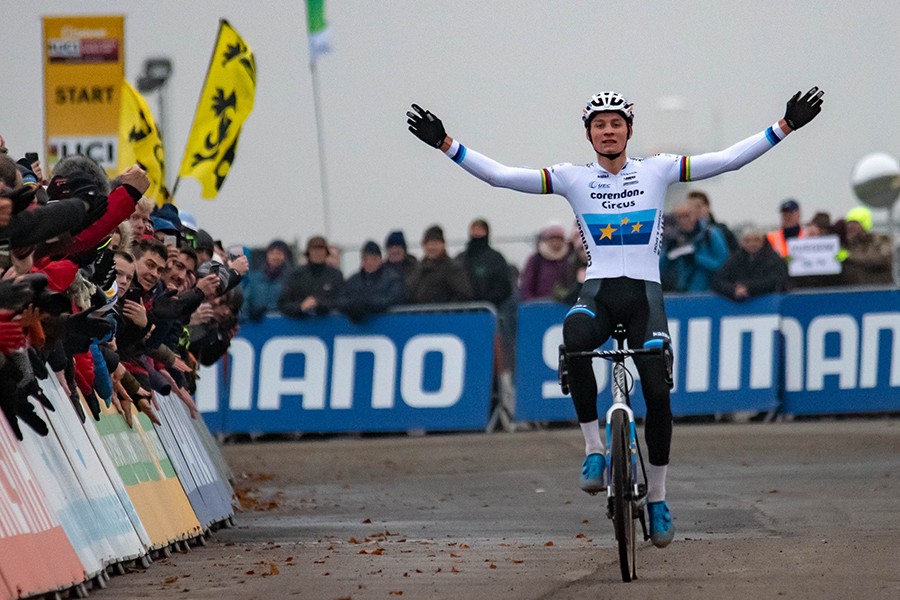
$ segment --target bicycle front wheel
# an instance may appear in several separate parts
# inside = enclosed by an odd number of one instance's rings
[[[632,498],[632,460],[630,448],[630,432],[629,421],[624,411],[618,410],[613,412],[610,425],[611,447],[611,485],[613,489],[613,518],[622,578],[624,582],[631,582],[633,571],[635,532]]]

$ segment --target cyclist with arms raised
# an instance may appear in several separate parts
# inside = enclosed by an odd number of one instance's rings
[[[473,151],[447,135],[439,118],[415,104],[407,114],[409,130],[426,144],[440,149],[465,170],[492,185],[535,194],[557,194],[565,197],[574,211],[588,259],[586,276],[578,301],[565,316],[562,338],[568,352],[591,351],[606,342],[618,322],[625,325],[629,347],[664,344],[665,356],[635,357],[647,409],[645,433],[649,456],[648,481],[648,508],[652,543],[663,548],[674,538],[674,529],[666,500],[666,476],[672,433],[672,418],[669,393],[672,383],[672,359],[659,270],[659,255],[662,242],[664,198],[670,183],[701,180],[742,167],[765,153],[792,132],[810,122],[821,110],[823,92],[814,87],[803,96],[799,92],[788,101],[784,119],[722,151],[693,156],[661,154],[646,158],[628,158],[625,150],[632,135],[633,105],[618,93],[606,91],[593,96],[584,109],[582,118],[587,137],[596,155],[596,161],[586,165],[558,164],[545,169],[511,168]],[[569,362],[569,386],[585,442],[586,456],[579,481],[583,490],[593,494],[605,489],[605,457],[597,406],[597,386],[589,358],[572,358]]]

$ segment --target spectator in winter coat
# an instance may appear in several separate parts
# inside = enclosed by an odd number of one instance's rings
[[[385,268],[398,274],[404,282],[407,287],[406,292],[408,297],[409,293],[408,282],[418,262],[416,258],[408,253],[407,245],[404,234],[401,230],[396,230],[389,233],[385,242],[385,259],[384,264]]]
[[[389,308],[403,303],[405,299],[405,284],[398,274],[384,267],[380,246],[373,241],[367,241],[361,251],[361,269],[342,284],[335,301],[335,308],[355,322],[360,322],[373,315],[384,312]]]
[[[527,259],[520,281],[521,297],[522,301],[543,298],[550,298],[557,287],[570,287],[567,278],[569,268],[567,257],[572,249],[566,240],[566,235],[562,225],[552,224],[543,228],[540,232],[536,252]]]
[[[285,316],[296,318],[328,314],[332,308],[335,295],[343,282],[343,277],[340,270],[325,263],[328,256],[328,245],[324,237],[314,236],[308,240],[306,251],[307,264],[294,269],[285,279],[278,303],[279,309]]]
[[[764,232],[757,230],[747,230],[741,236],[740,249],[727,260],[724,265],[711,279],[710,286],[712,290],[734,301],[743,301],[757,296],[783,291],[788,277],[786,264],[768,244]]]
[[[498,307],[512,294],[512,285],[510,280],[508,264],[503,256],[489,245],[489,224],[483,219],[479,218],[472,221],[469,227],[469,240],[465,250],[455,258],[464,267],[473,291],[473,300],[490,302]]]
[[[713,273],[723,266],[728,256],[728,249],[722,233],[716,228],[703,227],[699,221],[693,206],[687,203],[683,203],[674,209],[675,225],[675,237],[665,243],[660,258],[660,268],[661,282],[664,290],[685,292],[705,291],[709,289],[709,281]]]
[[[892,260],[891,241],[889,237],[885,235],[872,233],[872,218],[871,211],[867,208],[861,206],[850,210],[845,217],[846,225],[846,244],[847,256],[843,264],[844,273],[846,281],[849,285],[863,285],[892,283]]]
[[[800,207],[797,201],[793,199],[787,199],[781,203],[779,211],[781,220],[781,227],[766,234],[770,245],[777,254],[786,259],[788,256],[788,250],[787,241],[792,238],[804,238],[807,234],[805,229],[801,224],[801,214]]]
[[[283,240],[274,240],[268,245],[265,255],[265,262],[261,269],[251,271],[248,275],[245,285],[244,293],[243,316],[253,322],[262,320],[266,313],[278,310],[278,302],[286,275],[293,265],[293,255],[288,245]]]
[[[705,192],[698,190],[691,190],[686,197],[687,201],[694,205],[694,209],[702,226],[706,226],[718,228],[721,232],[726,242],[730,254],[737,251],[739,246],[736,236],[734,234],[726,224],[718,222],[712,213],[709,197]]]
[[[443,303],[468,301],[472,299],[472,290],[467,275],[461,266],[447,255],[443,231],[439,226],[435,225],[428,228],[423,237],[424,256],[417,265],[408,282],[411,303]]]

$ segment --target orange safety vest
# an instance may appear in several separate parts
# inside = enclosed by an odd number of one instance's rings
[[[767,233],[768,242],[776,253],[783,258],[787,257],[789,253],[788,250],[787,241],[784,236],[784,230],[780,228],[778,229]],[[801,227],[798,237],[802,238],[806,237],[806,231]]]

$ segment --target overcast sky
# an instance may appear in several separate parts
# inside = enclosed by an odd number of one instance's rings
[[[692,185],[709,193],[720,221],[774,225],[779,202],[790,195],[801,203],[805,218],[822,209],[839,216],[855,205],[848,179],[855,161],[872,150],[900,154],[900,51],[900,2],[698,0],[692,3],[517,0],[394,0],[387,2],[326,2],[326,18],[332,28],[334,51],[318,63],[332,240],[355,249],[368,237],[381,243],[389,229],[402,228],[414,246],[428,225],[442,223],[449,240],[464,240],[468,222],[477,215],[488,219],[494,238],[529,237],[549,221],[571,223],[571,213],[562,197],[526,195],[490,188],[411,136],[405,128],[405,110],[414,101],[438,114],[451,136],[505,164],[541,167],[560,162],[586,163],[594,159],[580,123],[581,107],[596,91],[617,89],[635,103],[635,131],[628,154],[638,156],[660,151],[697,153],[721,149],[770,125],[783,115],[785,101],[795,92],[817,85],[826,91],[824,110],[814,122],[741,171]],[[55,0],[3,0],[4,55],[0,88],[0,132],[16,155],[43,146],[41,16],[71,14],[123,14],[126,18],[126,77],[134,83],[146,57],[170,56],[175,69],[167,94],[166,145],[170,184],[180,163],[220,17],[226,17],[253,48],[259,69],[255,110],[245,124],[234,165],[217,200],[203,201],[196,181],[182,180],[176,202],[222,241],[262,245],[276,237],[302,240],[325,230],[304,2],[94,0],[90,3]],[[524,243],[508,243],[500,248],[519,265],[529,249]],[[344,267],[355,268],[355,256]]]

